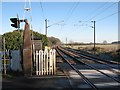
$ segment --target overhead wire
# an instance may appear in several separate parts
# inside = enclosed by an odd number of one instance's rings
[[[42,12],[43,18],[46,19],[44,12],[44,11],[41,0],[40,1],[40,5]]]
[[[75,1],[72,6],[67,13],[64,19],[65,21],[67,16],[68,18],[68,16],[76,3]]]
[[[89,22],[94,18],[95,18],[100,15],[104,12],[110,8],[114,5],[118,3],[116,2],[113,3],[107,7],[101,12],[99,12],[99,13],[95,15],[91,18],[84,22],[83,25],[85,22]],[[119,13],[117,12],[116,12],[112,14],[107,16],[100,19],[94,21],[98,21],[97,22],[109,17],[114,15],[115,14]],[[96,9],[97,10],[101,9],[103,5],[104,6],[109,2],[106,2],[106,3]],[[82,20],[82,22],[83,22],[83,21]]]
[[[62,30],[63,28],[62,27],[66,25],[68,24],[66,24],[72,15],[75,10],[78,6],[80,2],[80,0],[77,1],[79,2],[74,2],[71,7],[66,14],[66,15],[63,20],[64,21],[64,25],[61,25]]]
[[[85,22],[83,23],[81,24],[83,24],[86,22],[90,22],[90,21],[84,21],[88,16],[90,16],[96,12],[98,10],[102,8],[109,3],[107,2],[106,2],[100,6],[93,11],[94,12],[89,13],[86,17],[81,20],[83,22],[83,21]],[[82,26],[83,25],[81,25],[81,26]]]
[[[118,3],[119,2],[115,2],[113,3],[100,12],[91,18],[87,20],[89,21],[95,18],[100,15],[104,12],[110,8],[114,5]]]
[[[77,1],[79,2],[75,2],[72,6],[68,12],[66,16],[66,20],[65,18],[64,20],[66,23],[70,18],[75,10],[78,6],[80,2],[79,3],[80,0]]]
[[[86,17],[82,19],[83,22],[85,18],[86,20],[86,18],[91,16],[92,15],[98,10],[102,8],[109,3],[107,2],[106,2],[100,6],[93,11],[89,13]]]
[[[42,4],[42,0],[40,0],[40,4],[39,2],[42,13],[42,16],[45,21],[46,17],[44,13],[43,5]]]
[[[116,14],[120,13],[120,11],[113,13],[100,19],[96,20],[98,22],[110,17]]]
[[[54,23],[48,26],[49,27],[53,26],[54,25],[58,25],[56,24],[60,25],[58,24],[65,21],[60,21],[55,23]]]

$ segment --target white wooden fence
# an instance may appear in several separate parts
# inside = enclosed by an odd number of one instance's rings
[[[45,50],[46,51],[38,50],[40,51],[35,51],[34,56],[34,65],[36,73],[36,75],[52,75],[56,74],[56,50],[54,49],[49,50],[51,51]]]

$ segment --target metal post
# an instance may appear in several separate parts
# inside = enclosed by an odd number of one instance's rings
[[[67,46],[67,36],[66,38],[66,48]]]
[[[4,46],[4,75],[6,78],[6,67],[5,56],[5,37],[3,38]]]
[[[17,13],[17,28],[19,31],[20,26],[19,28],[19,17]]]
[[[47,19],[45,19],[45,34],[47,37]]]
[[[94,26],[91,27],[94,29],[94,48],[93,46],[94,53],[95,55],[95,22],[97,21],[90,21],[94,23]]]
[[[94,22],[94,55],[95,53],[95,20]]]

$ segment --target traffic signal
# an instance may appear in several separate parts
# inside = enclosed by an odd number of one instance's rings
[[[11,26],[16,28],[20,28],[20,22],[19,18],[10,18],[10,19],[13,24],[11,24]]]

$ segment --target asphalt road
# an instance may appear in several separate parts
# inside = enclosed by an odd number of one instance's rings
[[[12,89],[16,90],[20,90],[23,89],[21,90],[31,89],[35,90],[36,89],[43,90],[48,89],[46,90],[52,89],[50,90],[57,89],[70,89],[70,85],[68,79],[67,81],[67,77],[61,72],[58,72],[57,75],[51,76],[35,76],[27,77],[21,76],[9,78],[7,77],[8,78],[3,78],[2,81],[2,89],[5,90],[14,90]]]

